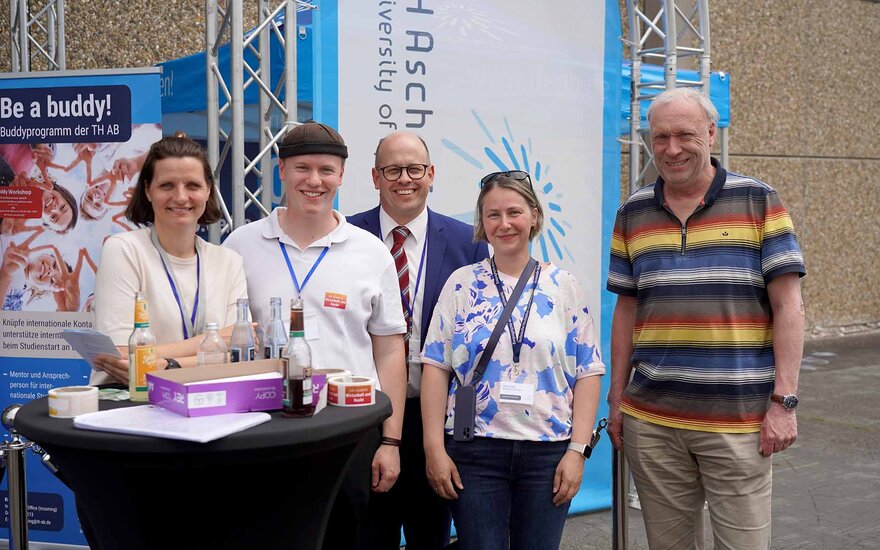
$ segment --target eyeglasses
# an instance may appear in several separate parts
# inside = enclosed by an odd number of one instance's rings
[[[532,184],[529,173],[521,170],[512,170],[514,171],[494,172],[483,177],[480,181],[480,188],[500,177],[507,177],[518,181],[527,180],[531,188]]]
[[[408,176],[412,180],[417,180],[421,179],[426,175],[429,165],[423,164],[414,164],[405,167],[395,166],[387,166],[379,169],[385,179],[389,181],[397,181],[405,170]]]

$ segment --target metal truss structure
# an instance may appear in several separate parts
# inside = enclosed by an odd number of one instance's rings
[[[626,4],[629,33],[629,39],[625,41],[629,49],[629,58],[632,66],[631,109],[630,133],[627,142],[630,146],[629,180],[631,193],[645,184],[646,172],[651,168],[653,160],[650,147],[646,143],[647,129],[641,126],[641,110],[642,102],[650,99],[662,90],[678,87],[696,87],[708,96],[710,77],[710,39],[708,9],[708,0],[628,0]],[[664,66],[663,80],[642,79],[641,67],[645,63]],[[699,80],[683,80],[678,78],[678,68],[697,70]],[[722,165],[727,167],[727,133],[725,127],[721,132]]]
[[[208,157],[213,167],[218,193],[220,171],[227,157],[231,158],[231,205],[222,204],[225,223],[214,224],[209,231],[210,241],[218,243],[222,234],[245,224],[245,209],[252,205],[257,207],[264,217],[272,210],[274,173],[273,153],[277,154],[277,144],[290,126],[297,124],[296,12],[316,8],[313,4],[299,0],[283,0],[272,7],[269,0],[258,0],[258,25],[245,36],[242,0],[206,0],[207,135]],[[250,86],[256,86],[259,94],[259,151],[252,159],[245,156],[244,92]],[[284,74],[273,89],[270,72],[270,41],[273,34],[284,47]],[[218,50],[227,34],[230,47],[230,68],[228,80],[224,78],[218,65]],[[257,183],[252,190],[245,185],[245,178],[250,174],[255,174]],[[227,111],[229,123],[223,125]]]
[[[32,0],[30,4],[36,4],[34,11],[30,11],[28,0],[10,0],[10,30],[12,62],[11,67],[13,72],[25,72],[39,70],[62,70],[66,69],[64,15],[64,0],[47,0],[43,2],[36,2]]]

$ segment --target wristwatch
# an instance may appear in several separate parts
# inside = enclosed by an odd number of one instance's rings
[[[587,444],[581,443],[570,442],[567,448],[567,450],[573,451],[581,455],[585,459],[589,458],[592,450]]]
[[[165,359],[167,363],[166,370],[176,369],[180,369],[181,365],[175,359],[171,358],[163,358]]]
[[[792,411],[796,409],[798,405],[799,401],[797,396],[793,394],[782,395],[771,393],[770,400],[781,405],[788,411]]]

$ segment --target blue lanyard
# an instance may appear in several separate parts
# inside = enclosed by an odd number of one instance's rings
[[[426,253],[427,235],[425,235],[425,241],[424,241],[416,280],[411,301],[406,299],[405,294],[401,289],[401,297],[404,306],[411,320],[413,317],[413,312],[418,290]],[[405,255],[405,250],[403,252]]]
[[[199,332],[200,328],[196,321],[198,316],[199,302],[201,291],[200,262],[200,254],[196,245],[197,273],[197,284],[193,307],[188,324],[184,312],[184,308],[175,281],[175,275],[166,262],[166,258],[167,254],[161,246],[155,231],[151,231],[151,238],[158,252],[174,297],[178,307],[182,325],[183,339],[185,340],[190,337],[190,331],[194,337]]]
[[[513,350],[513,357],[514,363],[519,363],[521,350],[524,340],[524,336],[532,305],[537,284],[541,269],[540,263],[535,268],[530,296],[529,300],[520,325],[520,331],[516,333],[512,314],[508,319],[508,328]],[[504,292],[503,282],[501,280],[493,257],[490,261],[494,281],[504,308],[507,304],[507,299]]]
[[[301,285],[298,280],[286,249],[285,245],[279,240],[279,245],[288,267],[290,274],[298,295],[299,296],[316,269],[325,256],[329,249],[329,246],[325,246],[321,253],[308,272]]]

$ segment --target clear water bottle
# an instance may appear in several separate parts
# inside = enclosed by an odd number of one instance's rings
[[[218,323],[207,323],[204,337],[200,343],[197,354],[197,362],[198,366],[204,366],[214,364],[222,364],[227,362],[227,347],[223,339],[218,332]]]
[[[230,339],[230,361],[234,363],[244,361],[252,361],[255,357],[255,341],[249,320],[247,299],[237,299],[237,320]]]
[[[264,358],[269,359],[280,358],[288,340],[281,314],[282,301],[280,297],[270,297],[271,319],[265,330],[263,338],[264,346]]]

